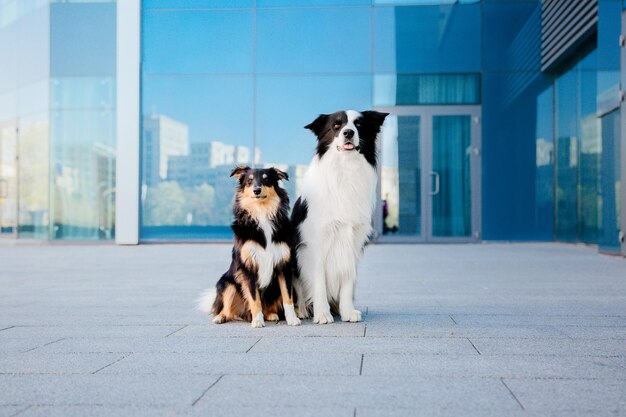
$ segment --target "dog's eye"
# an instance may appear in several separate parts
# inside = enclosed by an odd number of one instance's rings
[[[357,121],[354,123],[356,127],[360,127],[361,126],[361,122],[359,121]]]
[[[333,124],[333,129],[339,129],[341,126],[341,122],[338,121]]]

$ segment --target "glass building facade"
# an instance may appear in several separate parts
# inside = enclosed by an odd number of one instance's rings
[[[131,0],[137,4],[139,32],[138,135],[138,201],[138,241],[229,239],[234,181],[228,176],[233,165],[277,166],[288,172],[291,180],[283,184],[294,201],[315,146],[315,138],[302,127],[318,115],[341,109],[380,109],[391,113],[381,134],[380,199],[375,220],[378,241],[558,241],[597,244],[603,253],[624,250],[619,235],[625,221],[622,178],[624,169],[620,78],[623,1],[597,0],[588,8],[591,24],[571,41],[565,31],[546,40],[546,25],[574,18],[568,10],[555,14],[550,0],[417,1],[403,0]],[[0,208],[3,235],[49,239],[111,239],[115,238],[116,160],[122,132],[116,132],[116,7],[116,2],[8,2],[0,5],[0,52],[16,57],[15,68],[0,68],[0,155],[3,181]],[[555,59],[547,65],[544,60],[548,50]],[[34,56],[23,52],[28,47],[38,51]],[[555,54],[549,41],[556,41],[559,50]],[[26,65],[34,75],[16,68]]]

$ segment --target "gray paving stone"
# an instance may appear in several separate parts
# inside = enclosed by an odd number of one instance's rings
[[[364,313],[363,323],[317,326],[306,320],[298,329],[280,323],[254,330],[246,323],[210,324],[210,317],[194,311],[194,301],[202,290],[213,285],[230,260],[230,245],[201,245],[87,246],[0,246],[0,415],[21,411],[25,416],[86,415],[305,415],[370,416],[594,416],[625,415],[622,392],[626,392],[626,259],[598,256],[594,248],[551,244],[411,245],[373,245],[367,248],[360,269],[355,303]],[[71,264],[64,260],[69,249],[74,256]]]
[[[473,337],[469,339],[483,355],[525,355],[582,356],[626,356],[626,344],[624,340],[614,339],[529,339],[523,340],[513,339],[487,338]]]
[[[61,374],[84,373],[93,373],[123,358],[123,355],[115,353],[96,353],[74,354],[44,354],[34,351],[22,354],[7,354],[0,357],[0,373],[35,374]]]
[[[0,343],[3,339],[30,338],[35,338],[46,337],[52,339],[68,338],[97,337],[124,338],[141,336],[144,337],[165,336],[183,327],[179,325],[137,326],[109,325],[97,326],[78,326],[64,325],[62,326],[29,326],[25,327],[19,326],[0,332]]]
[[[175,337],[208,337],[219,336],[224,337],[239,336],[257,336],[270,337],[274,336],[301,337],[319,336],[334,337],[346,337],[363,336],[366,322],[356,323],[344,323],[337,319],[334,323],[326,325],[315,325],[309,320],[303,322],[301,326],[289,326],[283,321],[276,324],[267,322],[265,327],[256,329],[251,327],[249,323],[239,322],[230,322],[219,325],[210,324],[198,326],[199,325],[191,325],[172,336]]]
[[[328,354],[310,353],[305,355],[290,353],[223,353],[207,352],[202,354],[158,353],[141,353],[135,354],[103,370],[106,374],[139,374],[143,373],[164,375],[179,374],[269,374],[292,375],[359,375],[361,360],[361,354]]]
[[[626,379],[625,369],[607,358],[543,356],[498,356],[476,355],[434,355],[400,354],[396,355],[378,354],[369,354],[364,356],[362,375],[402,375],[409,376],[413,375],[430,376],[465,377],[474,376],[500,378],[505,377],[567,378]]]
[[[438,340],[433,338],[387,337],[371,337],[348,337],[336,338],[322,337],[292,338],[288,337],[274,338],[264,337],[255,345],[252,351],[256,353],[263,352],[283,352],[307,354],[315,352],[342,353],[424,353],[445,355],[450,354],[477,354],[469,341],[463,338],[447,338]]]
[[[0,417],[11,417],[15,416],[28,408],[29,408],[29,406],[19,405],[0,405]]]
[[[364,377],[357,378],[337,376],[332,377],[320,376],[274,376],[226,375],[212,388],[205,395],[197,406],[206,410],[235,403],[248,407],[257,405],[262,407],[271,406],[280,398],[280,404],[287,406],[314,407],[379,407],[385,404],[393,404],[398,407],[430,409],[442,408],[495,410],[502,412],[517,410],[519,406],[499,380],[475,378],[460,379],[452,378],[438,378],[428,379],[416,377]],[[257,387],[257,389],[247,391],[245,395],[241,395],[241,387]]]
[[[504,379],[507,385],[527,410],[533,412],[556,411],[566,412],[579,415],[597,415],[596,412],[626,414],[626,381],[616,381],[604,380],[599,383],[592,383],[588,380],[560,380],[556,379],[552,380]]]
[[[68,338],[37,349],[40,353],[100,353],[104,352],[123,353],[131,352],[140,353],[155,353],[159,352],[184,353],[203,353],[208,354],[226,352],[246,352],[262,337],[193,337],[177,338],[171,337],[151,338],[134,337],[128,338]]]
[[[0,405],[48,405],[67,406],[80,405],[103,406],[155,406],[190,405],[200,397],[219,377],[218,375],[169,375],[163,379],[158,379],[153,375],[105,375],[100,373],[93,375],[0,375]]]

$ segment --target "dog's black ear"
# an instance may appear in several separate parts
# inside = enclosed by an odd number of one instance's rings
[[[365,119],[369,120],[374,125],[379,128],[381,127],[384,122],[385,118],[390,114],[376,111],[370,111],[372,110],[369,111],[362,111],[361,113]]]
[[[230,175],[230,177],[232,177],[236,175],[239,179],[243,173],[244,174],[251,168],[248,166],[238,166],[233,169]]]
[[[289,177],[287,173],[283,171],[276,168],[273,168],[277,176],[278,180],[284,180],[288,181],[289,179]]]
[[[309,129],[310,130],[317,136],[319,136],[323,131],[328,119],[329,115],[325,114],[320,114],[314,121],[309,124],[305,126],[305,129]]]

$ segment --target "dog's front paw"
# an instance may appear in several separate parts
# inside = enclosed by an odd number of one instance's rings
[[[298,326],[301,324],[301,320],[297,317],[295,316],[293,317],[287,317],[286,320],[288,325],[291,326]]]
[[[258,313],[252,320],[251,325],[251,327],[256,328],[260,328],[265,326],[264,318],[262,313]]]
[[[277,322],[279,321],[279,317],[278,314],[275,313],[271,313],[267,315],[266,320],[272,322]]]
[[[293,326],[297,326],[301,324],[301,320],[297,317],[293,304],[284,304],[284,311],[286,320],[288,325]]]
[[[216,324],[222,324],[224,322],[224,318],[221,314],[217,314],[219,315],[214,316],[212,320],[213,323]]]
[[[330,311],[323,311],[321,312],[315,312],[314,315],[313,322],[317,324],[329,324],[334,322],[334,319]]]
[[[362,319],[362,315],[360,311],[355,309],[343,314],[342,312],[341,317],[342,321],[347,322],[360,322]]]

